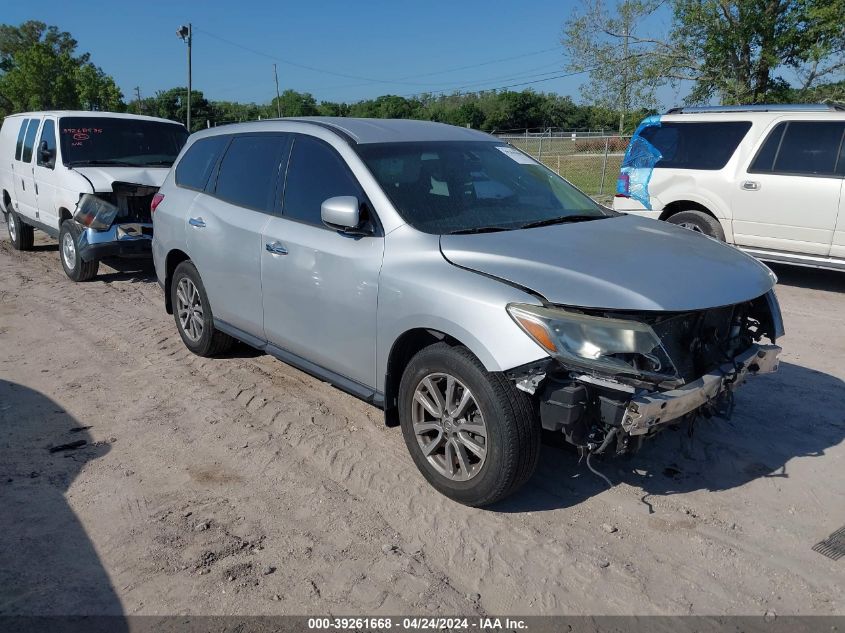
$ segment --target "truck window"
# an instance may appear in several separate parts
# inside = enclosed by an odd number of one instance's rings
[[[22,162],[27,163],[31,162],[34,147],[40,120],[36,119],[30,120],[24,140],[23,149],[21,157]]]
[[[718,170],[724,167],[750,128],[752,123],[746,121],[732,121],[728,122],[705,122],[687,123],[665,122],[658,126],[647,127],[639,135],[656,147],[662,154],[661,159],[655,164],[655,168],[692,169],[701,170]]]
[[[29,119],[24,119],[22,120],[17,139],[15,155],[16,161],[21,159],[24,138],[29,120]]]

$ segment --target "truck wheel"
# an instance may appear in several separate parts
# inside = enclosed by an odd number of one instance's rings
[[[66,220],[61,223],[59,238],[59,250],[60,258],[64,271],[71,280],[79,282],[88,281],[95,277],[98,271],[99,261],[95,260],[87,262],[82,261],[78,247],[80,232],[76,224],[71,220]]]
[[[704,212],[695,210],[677,212],[668,218],[668,222],[712,237],[721,241],[725,241],[724,231],[719,221],[712,216]]]
[[[32,249],[34,242],[34,231],[33,227],[24,223],[16,212],[10,210],[6,217],[8,231],[12,245],[16,250],[27,251]]]
[[[210,357],[226,352],[232,345],[235,339],[216,329],[213,324],[213,316],[210,304],[199,274],[192,262],[184,261],[179,264],[174,272],[170,288],[174,316],[181,338],[188,349],[199,356]]]
[[[422,350],[412,358],[402,376],[399,391],[399,416],[404,439],[416,466],[435,489],[454,500],[467,505],[479,507],[499,501],[516,490],[531,477],[537,465],[540,448],[541,430],[536,408],[528,395],[518,389],[501,374],[488,372],[468,349],[439,343]]]

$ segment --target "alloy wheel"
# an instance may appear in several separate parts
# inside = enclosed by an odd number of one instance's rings
[[[17,239],[17,221],[13,213],[9,213],[7,216],[8,230],[11,240],[14,241]]]
[[[177,290],[177,304],[176,309],[180,325],[183,332],[190,341],[196,343],[203,335],[203,307],[197,287],[189,277],[184,277],[178,281]]]
[[[488,445],[488,429],[474,396],[466,385],[450,374],[444,373],[433,373],[424,377],[415,388],[412,407],[412,423],[415,436],[423,455],[439,474],[453,481],[467,481],[479,474],[486,460]]]
[[[704,233],[701,227],[697,224],[690,222],[681,222],[677,226],[696,232]]]

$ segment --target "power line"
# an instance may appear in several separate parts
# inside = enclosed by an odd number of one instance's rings
[[[411,86],[423,86],[428,85],[416,82],[408,82],[407,79],[411,79],[443,74],[514,60],[558,50],[558,47],[544,49],[521,54],[448,69],[403,77],[394,80],[380,79],[369,77],[358,76],[303,64],[275,56],[238,43],[194,26],[195,30],[203,33],[208,36],[235,47],[259,56],[265,57],[281,63],[315,72],[366,82],[366,83],[406,85]],[[352,85],[337,86],[333,88],[355,87],[362,84],[350,84]]]
[[[470,91],[461,91],[459,90],[451,92],[447,90],[443,91],[422,92],[400,95],[407,98],[424,95],[441,96],[447,95],[450,96],[459,96],[478,92],[497,91],[526,85],[530,85],[587,73],[596,68],[595,66],[583,70],[560,74],[550,77],[495,87],[481,88]]]

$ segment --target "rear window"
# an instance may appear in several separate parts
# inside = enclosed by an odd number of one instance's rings
[[[29,120],[24,118],[21,123],[17,139],[16,146],[15,159],[20,160],[22,155],[22,151],[24,139],[27,127]]]
[[[235,205],[266,212],[272,212],[274,208],[275,193],[279,179],[282,152],[287,146],[288,138],[278,134],[255,134],[234,136],[221,162],[216,182],[215,195],[220,198]]]
[[[215,136],[204,138],[197,141],[190,146],[176,167],[175,180],[178,186],[185,187],[202,191],[206,188],[210,176],[219,157],[229,140],[230,136]]]
[[[655,168],[692,169],[699,170],[718,170],[724,167],[750,128],[752,123],[746,121],[714,122],[686,123],[665,122],[658,126],[647,127],[639,135],[656,147],[662,155],[661,159],[655,164]]]
[[[753,173],[772,173],[802,175],[830,176],[845,173],[845,164],[838,164],[843,162],[843,135],[845,135],[845,122],[829,121],[819,122],[791,121],[781,123],[774,128],[760,149],[749,169]]]

